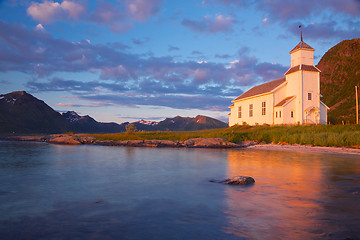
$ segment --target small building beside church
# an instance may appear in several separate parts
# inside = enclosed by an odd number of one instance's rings
[[[273,124],[327,124],[327,110],[329,109],[320,99],[320,70],[314,64],[314,59],[313,52],[316,50],[304,42],[302,38],[300,42],[295,48],[290,51],[291,57],[291,66],[285,74],[285,77],[274,80],[254,87],[244,93],[232,101],[230,108],[229,119],[229,126],[247,124],[252,125]]]

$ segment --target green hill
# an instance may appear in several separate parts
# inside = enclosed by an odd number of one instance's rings
[[[327,51],[320,61],[317,66],[321,71],[321,93],[323,96],[322,101],[331,108],[328,113],[328,120],[332,123],[340,123],[343,121],[347,123],[355,123],[355,86],[360,86],[360,38],[357,39],[345,40],[341,42]]]

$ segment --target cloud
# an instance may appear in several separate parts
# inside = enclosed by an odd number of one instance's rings
[[[134,95],[129,96],[127,95],[85,95],[80,98],[87,100],[101,102],[111,102],[115,104],[128,106],[137,105],[154,106],[158,106],[169,107],[179,109],[198,109],[218,111],[227,111],[227,107],[232,99],[227,97],[210,96],[198,95],[158,95],[154,96]]]
[[[250,2],[255,10],[263,14],[262,19],[262,25],[267,26],[273,24],[280,24],[281,27],[287,29],[286,33],[292,33],[298,36],[299,34],[297,27],[300,23],[308,28],[303,28],[309,38],[314,39],[328,38],[335,39],[345,39],[357,37],[359,36],[358,26],[360,13],[360,0],[320,0],[314,1],[294,0],[290,2],[286,0],[259,0],[255,1],[235,0],[213,0],[213,2],[224,5],[232,11],[234,7],[238,7],[247,10],[250,8]],[[196,29],[203,27],[198,20],[198,25],[193,24],[193,28]],[[282,37],[286,37],[286,35],[282,33]],[[311,30],[312,32],[306,32],[306,30]],[[356,21],[356,24],[351,23]],[[335,23],[334,19],[337,19]]]
[[[151,39],[148,38],[146,38],[142,40],[140,39],[132,39],[132,42],[136,45],[143,45],[149,41]]]
[[[100,1],[97,5],[91,15],[90,13],[89,19],[101,25],[106,24],[111,24],[115,22],[122,21],[124,21],[125,15],[122,9],[117,6],[110,3],[104,1]]]
[[[50,1],[45,1],[41,3],[32,2],[27,10],[27,14],[31,16],[33,19],[37,20],[42,23],[50,23],[54,21],[69,19],[78,19],[85,11],[85,7],[79,3],[65,0],[61,3]]]
[[[82,104],[66,103],[60,103],[62,102],[55,104],[56,106],[69,107],[98,107],[111,106],[114,104],[109,104],[101,102],[94,103],[90,104]]]
[[[179,48],[177,48],[179,47],[169,45],[168,48],[169,53],[171,51],[177,51],[181,49]]]
[[[199,51],[195,50],[190,53],[193,55],[202,55],[203,53]]]
[[[159,13],[163,1],[161,0],[127,0],[125,4],[127,8],[127,14],[137,21],[141,22],[149,19],[149,17],[153,16]]]
[[[147,117],[131,116],[122,116],[122,114],[118,114],[120,115],[116,115],[122,119],[127,119],[131,121],[133,121],[135,119],[139,119],[149,121],[160,121],[165,119],[167,117]]]
[[[66,80],[59,77],[55,77],[50,79],[49,78],[46,82],[42,82],[34,80],[28,81],[26,84],[27,87],[34,91],[61,91],[70,92],[68,91],[75,92],[85,92],[98,93],[102,89],[116,91],[124,91],[129,89],[120,84],[114,83],[108,83],[97,81],[88,81],[70,80]]]
[[[0,83],[2,84],[6,84],[6,85],[10,84],[10,82],[6,80],[2,79],[0,79]]]
[[[258,10],[265,13],[267,16],[263,20],[267,19],[271,19],[278,20],[284,22],[291,20],[297,20],[311,17],[312,16],[317,16],[320,14],[329,10],[335,13],[347,14],[354,17],[358,17],[360,13],[360,0],[320,0],[314,1],[294,0],[290,2],[287,0],[259,0],[255,1],[237,0],[213,0],[214,2],[222,4],[231,8],[235,6],[242,7],[249,7],[250,3]]]
[[[141,22],[146,21],[151,17],[157,15],[160,11],[164,0],[130,0],[114,2],[98,1],[96,6],[92,12],[88,12],[87,6],[81,1],[68,1],[70,0],[58,1],[46,0],[40,3],[33,1],[27,9],[27,14],[36,20],[43,24],[49,24],[58,21],[73,20],[73,19],[95,23],[102,26],[108,26],[110,30],[117,33],[126,31],[132,28],[135,22]]]
[[[335,21],[322,22],[318,23],[302,24],[302,28],[304,37],[304,40],[308,39],[317,40],[340,40],[356,38],[360,35],[360,30],[358,27],[360,23],[360,19],[359,21],[346,21],[346,26],[341,26]],[[294,28],[294,24],[292,25],[284,25],[288,32],[290,32],[295,35],[299,35],[298,28]],[[283,38],[286,38],[288,36],[282,35]]]
[[[228,32],[232,32],[233,30],[232,28],[235,23],[236,22],[234,18],[230,16],[217,15],[214,19],[210,16],[206,16],[202,18],[204,19],[198,20],[191,20],[186,18],[182,21],[182,25],[189,28],[194,31],[198,32],[207,33],[216,33],[221,32],[225,33]]]
[[[248,5],[246,4],[249,2],[251,1],[243,0],[216,0],[214,1],[219,2],[225,4],[232,4],[240,6]]]
[[[41,31],[45,31],[45,29],[42,24],[38,24],[35,28],[35,30]]]
[[[228,54],[215,54],[215,58],[226,59],[232,58],[234,57]]]
[[[26,86],[33,91],[41,92],[48,91],[65,91],[85,99],[108,99],[118,104],[140,104],[187,108],[193,108],[192,100],[198,109],[217,109],[228,105],[228,99],[240,94],[243,88],[247,89],[251,85],[281,77],[288,68],[284,66],[261,62],[255,57],[250,55],[243,49],[242,54],[228,64],[209,62],[200,63],[191,60],[179,62],[175,61],[171,56],[157,57],[150,55],[131,54],[127,52],[128,47],[120,43],[108,44],[93,44],[85,39],[78,42],[71,42],[66,40],[53,38],[49,33],[28,29],[21,25],[0,21],[0,72],[15,71],[20,71],[33,76],[33,80],[29,81]],[[95,81],[71,79],[63,79],[58,75],[64,73],[74,73],[91,72],[96,80]],[[120,46],[113,48],[114,44]]]

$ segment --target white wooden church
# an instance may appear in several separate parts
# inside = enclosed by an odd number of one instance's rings
[[[313,48],[304,42],[301,36],[301,41],[294,49],[290,51],[291,57],[291,68],[285,73],[285,77],[268,82],[254,87],[244,93],[232,101],[234,103],[230,106],[229,121],[229,126],[245,124],[253,125],[270,124],[327,124],[327,110],[329,109],[320,99],[320,70],[314,66]]]

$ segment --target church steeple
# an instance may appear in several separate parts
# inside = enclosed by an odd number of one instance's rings
[[[301,49],[306,50],[315,51],[315,49],[314,49],[303,41],[302,25],[299,26],[300,30],[301,40],[299,44],[296,46],[295,47],[295,48],[290,51],[290,55],[291,54]]]
[[[301,41],[289,52],[291,55],[291,67],[303,65],[308,65],[312,66],[313,64],[313,52],[316,50],[303,41],[303,37],[302,30],[301,31]],[[299,27],[301,30],[301,25]]]

